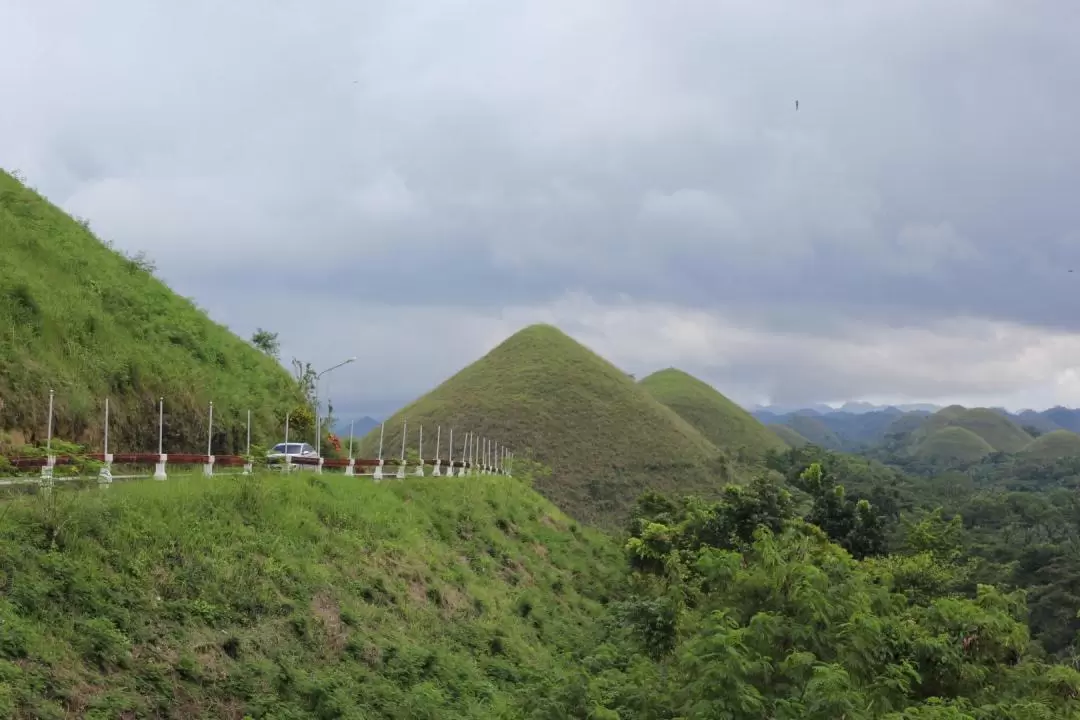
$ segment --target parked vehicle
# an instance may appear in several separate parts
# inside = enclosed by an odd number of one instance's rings
[[[286,462],[292,463],[297,467],[305,469],[314,469],[317,465],[306,463],[297,463],[297,459],[318,459],[318,454],[313,446],[307,443],[297,443],[289,442],[276,444],[267,454],[268,465],[273,468],[279,468]]]

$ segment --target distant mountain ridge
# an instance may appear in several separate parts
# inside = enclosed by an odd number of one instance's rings
[[[914,403],[887,405],[881,405],[860,401],[849,401],[838,407],[822,403],[816,403],[805,406],[773,405],[752,405],[747,408],[752,414],[763,413],[770,413],[776,415],[784,415],[797,413],[806,414],[828,414],[832,413],[863,414],[878,411],[895,410],[903,412],[921,411],[926,412],[935,412],[945,407],[927,403]]]
[[[767,426],[783,426],[795,431],[809,441],[828,449],[857,452],[875,448],[887,443],[895,444],[903,438],[925,437],[929,431],[944,425],[945,416],[960,410],[965,410],[967,420],[976,422],[980,412],[983,424],[996,415],[1008,421],[1016,430],[989,442],[997,451],[1016,452],[1021,445],[1035,437],[1062,430],[1080,434],[1080,410],[1059,406],[1041,411],[1027,409],[1014,413],[1000,407],[966,409],[959,406],[941,407],[928,404],[882,405],[851,401],[840,408],[819,404],[801,408],[787,408],[775,406],[755,407],[750,414]],[[931,423],[921,435],[912,435],[927,423]],[[954,442],[961,434],[949,433],[946,437]]]

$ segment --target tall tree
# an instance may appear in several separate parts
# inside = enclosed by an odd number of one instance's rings
[[[256,329],[251,338],[251,342],[255,347],[269,356],[275,359],[279,359],[280,344],[278,338],[278,333],[269,331],[260,327]]]

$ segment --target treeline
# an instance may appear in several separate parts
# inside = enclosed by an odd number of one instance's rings
[[[646,718],[972,720],[1080,717],[1080,673],[1064,658],[1071,653],[1077,604],[1064,548],[1080,522],[1080,506],[1060,493],[1037,494],[973,489],[959,495],[869,461],[810,448],[772,457],[773,473],[743,487],[727,487],[717,502],[646,495],[636,504],[625,548],[632,593],[612,606],[612,617],[595,650],[581,654],[579,676],[553,689],[537,717]]]

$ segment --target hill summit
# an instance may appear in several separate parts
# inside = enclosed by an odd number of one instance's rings
[[[152,265],[142,257],[126,257],[103,244],[81,222],[74,220],[11,175],[0,170],[0,429],[13,436],[13,444],[45,436],[49,389],[55,390],[55,436],[100,444],[104,399],[109,397],[111,446],[134,451],[157,449],[156,405],[159,397],[165,397],[166,446],[191,452],[205,446],[208,402],[215,402],[215,452],[238,449],[245,434],[246,414],[250,409],[256,442],[275,438],[284,408],[299,401],[295,384],[280,364],[212,320],[190,301],[177,295],[154,277]]]
[[[1080,456],[1080,435],[1071,431],[1061,429],[1052,431],[1038,437],[1021,451],[1024,455],[1044,460],[1054,460],[1067,457],[1075,457]]]
[[[943,409],[928,417],[913,435],[913,439],[921,440],[946,427],[958,427],[968,430],[986,442],[993,451],[1014,453],[1022,450],[1034,439],[1018,425],[1008,418],[991,409],[985,408],[965,408],[957,404]]]
[[[762,458],[769,450],[782,451],[787,448],[787,444],[746,411],[706,383],[681,370],[670,368],[653,373],[639,382],[659,402],[673,410],[716,446],[732,455],[750,460]]]
[[[657,401],[622,371],[551,325],[533,325],[520,331],[430,392],[400,410],[386,422],[385,454],[393,456],[400,447],[403,420],[407,418],[410,429],[424,424],[426,437],[433,440],[436,424],[443,428],[443,442],[453,427],[458,454],[466,430],[512,446],[518,458],[529,456],[552,468],[552,474],[534,479],[537,490],[583,521],[614,522],[622,519],[642,491],[648,488],[683,493],[706,492],[717,489],[725,478],[726,461],[718,449],[677,414]],[[380,434],[378,428],[361,440],[361,451],[368,456],[376,453]],[[425,456],[434,448],[426,443]]]

